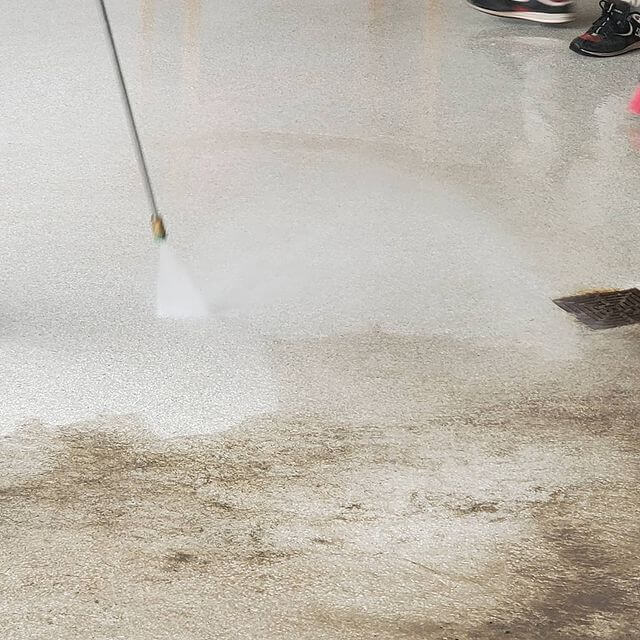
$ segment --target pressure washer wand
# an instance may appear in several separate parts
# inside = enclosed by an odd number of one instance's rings
[[[113,56],[114,64],[122,92],[135,149],[136,149],[138,162],[152,213],[151,220],[151,228],[154,239],[163,241],[166,237],[166,232],[162,218],[159,213],[155,196],[150,178],[144,153],[140,139],[119,58],[110,22],[104,0],[98,0],[101,9],[108,38]]]

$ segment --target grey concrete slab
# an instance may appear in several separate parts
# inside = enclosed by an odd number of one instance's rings
[[[551,301],[584,290],[638,286],[637,175],[640,127],[624,110],[636,83],[637,57],[586,61],[568,51],[568,41],[592,19],[595,8],[584,2],[577,22],[558,29],[491,19],[453,1],[347,2],[111,0],[108,5],[169,238],[162,248],[151,243],[147,206],[99,16],[93,1],[8,2],[0,29],[5,66],[2,72],[3,224],[0,300],[0,507],[3,638],[421,638],[624,639],[638,636],[638,328],[589,332]]]

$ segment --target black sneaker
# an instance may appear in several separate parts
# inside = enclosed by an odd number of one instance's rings
[[[613,2],[601,0],[600,5],[602,9],[602,14],[587,32],[576,38],[570,44],[570,49],[585,56],[607,57],[620,55],[640,47],[640,13],[638,9],[623,5],[617,5]]]
[[[543,23],[560,23],[569,22],[574,19],[573,4],[572,0],[468,0],[469,4],[475,9],[495,16],[517,18]]]

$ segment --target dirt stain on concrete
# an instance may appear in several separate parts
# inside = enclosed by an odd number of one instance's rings
[[[640,538],[637,431],[639,402],[635,393],[623,390],[583,395],[528,389],[482,397],[465,408],[455,403],[434,413],[411,408],[402,420],[373,415],[341,421],[303,411],[261,416],[220,435],[171,439],[156,438],[132,417],[111,416],[62,428],[33,423],[0,440],[0,614],[4,638],[184,639],[227,638],[488,640],[510,636],[522,640],[630,639],[640,634],[637,542]],[[310,384],[325,371],[322,359],[309,356]],[[394,370],[405,370],[401,358],[394,361]],[[336,372],[345,370],[332,356]],[[388,417],[396,408],[389,400]]]

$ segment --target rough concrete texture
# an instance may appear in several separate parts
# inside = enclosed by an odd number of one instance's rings
[[[583,3],[577,24],[555,29],[495,20],[452,0],[108,0],[115,32],[170,240],[160,255],[150,240],[147,207],[97,7],[87,0],[16,0],[2,4],[1,45],[3,207],[0,246],[0,640],[497,640],[636,640],[640,635],[638,447],[640,358],[638,327],[594,333],[579,326],[551,300],[588,289],[638,287],[638,126],[624,110],[636,83],[638,57],[589,61],[568,52],[568,41],[592,21],[594,7]]]
[[[486,640],[508,636],[523,639],[628,639],[640,633],[639,563],[640,505],[637,432],[640,398],[623,384],[586,384],[566,370],[529,385],[504,379],[501,373],[485,376],[439,410],[424,400],[422,378],[429,375],[427,356],[438,344],[377,334],[277,346],[273,349],[306,358],[318,399],[331,390],[331,384],[318,385],[314,370],[338,384],[346,363],[359,367],[362,381],[353,405],[375,393],[388,418],[334,420],[335,411],[277,413],[261,416],[220,434],[163,439],[150,434],[134,417],[108,417],[55,429],[33,422],[3,439],[0,449],[1,617],[6,638],[185,638],[298,638]],[[381,354],[390,365],[382,371],[375,361]],[[408,410],[398,414],[391,408],[402,403]]]

